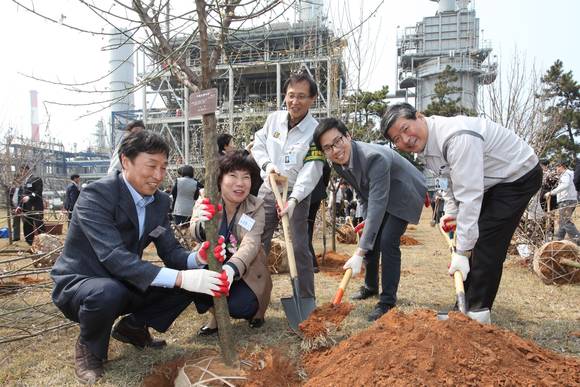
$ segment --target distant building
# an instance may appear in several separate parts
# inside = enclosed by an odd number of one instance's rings
[[[496,77],[496,63],[491,62],[489,56],[492,50],[487,43],[480,41],[479,19],[469,0],[430,0],[439,2],[439,10],[435,16],[426,17],[414,27],[405,27],[402,36],[398,37],[398,88],[403,89],[415,88],[416,97],[416,108],[421,112],[431,103],[434,96],[434,86],[447,64],[457,71],[458,81],[454,86],[459,86],[462,90],[459,95],[450,95],[451,98],[461,97],[460,104],[469,109],[477,111],[478,105],[478,85],[492,83]]]

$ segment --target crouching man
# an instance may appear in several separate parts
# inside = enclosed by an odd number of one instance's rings
[[[192,252],[184,250],[174,238],[168,220],[169,197],[157,189],[165,177],[169,148],[163,138],[154,133],[143,131],[126,136],[118,150],[122,170],[90,184],[82,191],[72,217],[63,252],[52,269],[51,276],[55,283],[52,296],[53,301],[66,317],[80,323],[80,333],[75,348],[75,373],[80,382],[93,383],[104,374],[103,363],[107,358],[111,329],[113,338],[140,348],[163,348],[166,341],[151,338],[148,327],[164,333],[172,323],[193,300],[193,292],[213,295],[227,293],[228,286],[226,277],[217,272],[201,269],[207,262],[207,251]],[[158,254],[166,265],[162,268],[142,259],[143,250],[153,242]],[[115,319],[125,315],[114,327]]]

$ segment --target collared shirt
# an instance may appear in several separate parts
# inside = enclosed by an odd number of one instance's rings
[[[291,195],[300,202],[312,192],[322,175],[323,163],[319,161],[304,161],[311,148],[314,131],[318,123],[309,112],[293,129],[288,130],[288,111],[278,111],[269,115],[263,128],[256,133],[252,154],[261,170],[261,176],[269,187],[268,175],[266,176],[265,167],[269,162],[276,165],[282,175],[288,177],[288,184]]]
[[[122,174],[125,183],[131,195],[134,202],[138,218],[139,228],[139,239],[141,239],[143,234],[146,214],[146,206],[150,204],[155,200],[154,196],[141,196],[127,180],[124,174]],[[179,270],[177,270],[163,267],[153,281],[152,280],[151,286],[174,288]],[[189,256],[187,262],[188,269],[194,269],[199,268],[196,259],[196,252],[192,252]]]
[[[472,250],[479,236],[478,221],[481,209],[484,192],[497,184],[516,181],[534,168],[538,163],[538,159],[531,147],[511,130],[484,118],[459,116],[455,117],[430,116],[426,118],[428,129],[428,136],[425,148],[419,156],[436,175],[447,180],[447,189],[444,194],[445,202],[445,214],[456,215],[457,227],[457,249],[463,251]]]

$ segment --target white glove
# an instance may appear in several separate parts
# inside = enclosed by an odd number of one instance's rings
[[[22,202],[25,203],[27,203],[30,199],[30,197],[29,196],[25,196],[22,198]]]
[[[271,162],[266,165],[266,169],[265,170],[267,175],[271,173],[281,174],[278,168],[274,163]]]
[[[295,208],[297,204],[297,200],[294,198],[290,198],[286,203],[286,204],[285,208],[281,211],[280,210],[279,216],[281,217],[286,214],[287,214],[289,219],[292,218],[293,213]]]
[[[450,223],[456,221],[456,217],[455,215],[445,214],[440,219],[439,224],[442,229],[446,232],[448,232],[452,230],[454,226]]]
[[[227,264],[222,267],[227,276],[228,284],[228,290],[230,289],[234,279],[235,274],[235,270],[229,265]]]
[[[452,254],[451,261],[448,272],[452,277],[456,271],[460,271],[462,275],[464,282],[467,278],[468,274],[470,270],[469,262],[468,258],[462,255],[453,252]]]
[[[224,293],[224,284],[220,273],[214,271],[202,269],[193,269],[191,270],[187,270],[181,271],[182,278],[181,287],[183,289],[191,292],[202,293],[212,296],[220,295]]]
[[[192,222],[205,222],[212,219],[214,215],[218,212],[222,210],[221,204],[217,204],[217,211],[216,206],[212,204],[208,198],[200,198],[196,202],[193,209],[192,214]]]
[[[345,270],[349,268],[353,270],[352,271],[353,276],[358,274],[361,270],[363,260],[363,256],[362,256],[355,254],[352,257],[347,260],[343,267]]]

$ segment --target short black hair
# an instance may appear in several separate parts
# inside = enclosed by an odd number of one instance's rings
[[[179,176],[193,178],[194,176],[194,171],[193,166],[189,165],[182,165],[184,166],[180,166],[177,171]]]
[[[341,120],[332,117],[326,118],[321,120],[316,128],[313,136],[313,140],[316,146],[320,150],[322,150],[320,142],[320,137],[326,132],[331,129],[336,128],[341,134],[346,136],[349,132],[347,127]]]
[[[310,97],[315,97],[318,93],[318,88],[316,83],[306,70],[302,70],[298,72],[291,74],[289,78],[285,82],[283,86],[283,92],[285,95],[289,86],[300,82],[305,81],[309,84]]]
[[[224,175],[230,172],[235,171],[247,171],[251,176],[255,175],[256,171],[259,171],[259,168],[256,163],[245,151],[241,150],[237,150],[235,151],[221,156],[219,160],[219,172],[217,181],[218,183],[218,190],[220,189],[221,183]]]
[[[141,128],[145,129],[145,125],[143,121],[141,120],[132,120],[126,125],[125,130],[129,132],[133,129],[137,127],[141,127]]]
[[[389,139],[388,135],[388,131],[393,124],[400,118],[415,120],[417,117],[417,110],[413,106],[408,103],[403,102],[395,104],[387,109],[381,120],[381,131],[383,135],[386,139]]]
[[[148,131],[140,131],[136,133],[131,133],[124,138],[119,148],[118,155],[120,161],[122,162],[121,155],[123,155],[133,162],[136,157],[141,153],[158,154],[163,153],[169,158],[169,146],[163,137],[156,133]]]
[[[224,148],[229,144],[233,137],[233,136],[227,133],[224,133],[219,135],[217,139],[218,149],[219,153],[222,154],[224,153]]]
[[[77,178],[80,178],[80,175],[78,174],[73,174],[70,176],[70,180],[73,180]]]
[[[556,166],[562,166],[566,168],[568,168],[569,163],[568,161],[564,159],[561,159],[556,162]]]

